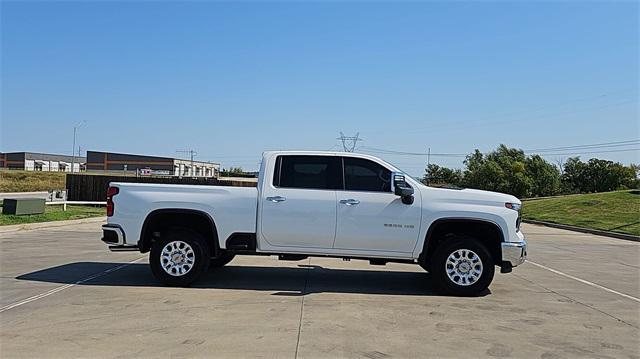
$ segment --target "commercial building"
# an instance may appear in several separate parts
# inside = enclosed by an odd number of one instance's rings
[[[193,177],[218,177],[220,165],[216,163],[198,161],[194,161],[164,157],[129,154],[95,151],[87,151],[87,163],[86,167],[88,172],[116,174],[166,176]]]
[[[65,155],[50,154],[27,152],[12,152],[10,153],[0,153],[0,168],[14,170],[41,171],[64,172],[71,172],[72,163],[74,163],[74,173],[85,170],[86,157],[76,157]]]

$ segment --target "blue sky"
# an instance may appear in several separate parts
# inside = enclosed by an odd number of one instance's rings
[[[261,151],[273,149],[337,149],[339,130],[350,136],[359,131],[363,147],[412,152],[467,153],[476,148],[486,152],[501,143],[526,149],[534,149],[640,139],[638,95],[638,2],[497,2],[331,3],[134,2],[2,2],[2,95],[0,151],[71,152],[74,123],[88,121],[79,131],[78,142],[83,149],[174,156],[177,149],[194,148],[199,158],[255,170]],[[426,156],[382,155],[415,175],[423,173]],[[586,155],[626,162],[640,162],[638,151]],[[460,157],[432,157],[432,162],[455,167],[462,166]],[[553,155],[550,160],[569,156]]]

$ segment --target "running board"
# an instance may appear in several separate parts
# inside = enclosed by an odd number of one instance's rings
[[[287,254],[280,254],[278,257],[279,260],[292,261],[298,261],[303,260],[308,258],[308,256],[307,255]]]
[[[110,246],[108,247],[110,251],[115,252],[135,251],[139,251],[139,248],[136,246],[126,246],[122,245],[124,246]]]

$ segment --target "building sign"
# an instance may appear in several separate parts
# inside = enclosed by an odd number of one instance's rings
[[[144,168],[142,169],[138,169],[138,175],[141,176],[170,176],[172,173],[168,170],[155,170],[148,168]]]

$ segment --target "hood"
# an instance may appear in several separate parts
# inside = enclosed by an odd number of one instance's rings
[[[440,198],[448,202],[468,203],[487,204],[491,204],[503,207],[506,202],[521,204],[521,201],[517,198],[515,196],[503,193],[473,189],[466,189],[444,188],[430,187],[424,186],[425,190],[429,192],[429,195],[436,198]]]

